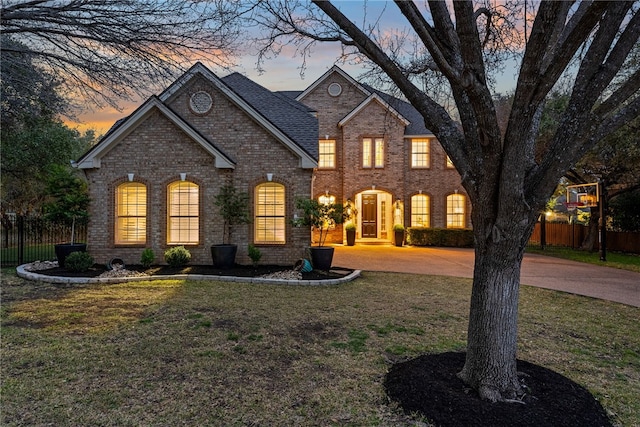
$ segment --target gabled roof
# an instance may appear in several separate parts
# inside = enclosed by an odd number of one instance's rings
[[[306,89],[296,97],[296,100],[301,101],[305,96],[311,92],[321,83],[333,73],[337,73],[340,75],[359,90],[366,96],[369,96],[371,93],[338,66],[334,65],[333,67],[326,72]]]
[[[295,100],[302,101],[305,96],[311,92],[333,73],[337,73],[363,93],[367,98],[362,104],[355,109],[340,122],[344,124],[359,108],[363,108],[367,103],[371,101],[370,97],[375,93],[378,97],[378,101],[382,100],[382,104],[389,108],[392,112],[406,121],[405,136],[433,136],[433,133],[425,126],[423,116],[409,103],[372,87],[366,84],[362,84],[354,79],[339,67],[334,65],[306,89],[301,92],[290,91],[282,92],[287,97],[295,96]]]
[[[350,120],[359,114],[367,106],[373,102],[377,102],[385,108],[395,117],[402,122],[407,126],[411,123],[410,122],[378,95],[374,93],[361,103],[342,119],[338,124],[339,128],[343,126]]]
[[[300,158],[300,164],[302,168],[317,168],[318,150],[317,146],[318,130],[317,120],[307,107],[282,95],[270,91],[238,73],[234,73],[221,79],[202,64],[198,62],[180,78],[159,95],[159,99],[166,102],[194,77],[200,75],[207,80],[223,93],[228,99],[293,152]]]
[[[100,167],[102,157],[105,155],[120,141],[138,127],[154,110],[158,110],[162,114],[191,138],[200,145],[215,158],[215,167],[220,168],[235,168],[235,163],[204,136],[197,131],[176,114],[157,97],[152,96],[129,116],[121,121],[119,125],[113,127],[99,143],[94,146],[77,161],[73,165],[81,169],[98,168]]]
[[[427,128],[424,122],[424,119],[417,109],[409,103],[365,84],[364,86],[367,90],[380,96],[389,105],[411,123],[405,128],[405,136],[432,136],[433,132]]]
[[[314,110],[303,104],[280,93],[270,91],[239,73],[232,73],[221,80],[258,113],[304,150],[307,154],[315,159],[318,159],[318,121],[314,114]]]

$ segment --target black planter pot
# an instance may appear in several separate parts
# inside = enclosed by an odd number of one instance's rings
[[[319,270],[326,271],[330,270],[332,262],[334,251],[334,247],[310,247],[311,258],[312,264],[314,269]]]
[[[352,246],[355,244],[356,232],[355,230],[347,230],[346,232],[347,244],[348,246]]]
[[[64,244],[58,244],[54,246],[55,253],[60,267],[64,267],[65,260],[68,255],[74,252],[86,252],[87,245],[84,243],[75,243],[73,244],[69,243]]]
[[[220,244],[218,245],[211,245],[211,253],[214,267],[215,266],[222,269],[227,269],[231,268],[235,265],[235,261],[237,250],[237,245],[231,244]]]
[[[403,246],[404,235],[404,231],[394,231],[395,242],[395,246]]]

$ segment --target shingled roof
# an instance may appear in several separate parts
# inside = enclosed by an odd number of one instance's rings
[[[422,116],[415,107],[409,103],[365,84],[362,86],[372,93],[377,94],[399,113],[411,123],[405,128],[405,136],[412,135],[412,136],[421,135],[429,135],[433,133],[426,126]]]
[[[270,91],[239,73],[233,73],[220,79],[240,97],[249,104],[260,114],[301,147],[305,151],[314,158],[318,159],[318,122],[313,110],[301,103],[281,93]]]

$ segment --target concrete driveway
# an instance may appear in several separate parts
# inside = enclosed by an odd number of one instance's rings
[[[640,273],[577,262],[534,254],[525,254],[521,273],[521,284],[567,292],[640,307]],[[335,245],[333,265],[364,270],[398,272],[473,278],[474,253],[472,249],[421,247],[382,245],[363,245],[347,246]]]

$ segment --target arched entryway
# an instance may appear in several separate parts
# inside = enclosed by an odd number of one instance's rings
[[[393,225],[397,223],[403,224],[402,204],[399,200],[395,200],[392,194],[384,190],[373,189],[369,189],[354,195],[354,203],[357,213],[352,219],[356,225],[356,240],[361,243],[388,243],[393,241]]]

